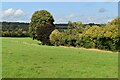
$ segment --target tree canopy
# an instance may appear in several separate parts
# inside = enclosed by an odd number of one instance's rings
[[[48,11],[44,10],[39,10],[41,11],[36,11],[32,16],[29,29],[29,32],[32,38],[35,38],[42,41],[44,40],[43,44],[44,43],[45,45],[45,40],[49,38],[49,36],[54,29],[55,25],[54,27],[53,21],[54,23],[54,18],[53,17]],[[45,36],[43,38],[43,35],[47,35]],[[47,44],[48,39],[46,42]]]
[[[37,37],[37,36],[36,32],[37,28],[42,26],[42,27],[46,24],[53,24],[54,20],[53,16],[47,11],[45,10],[38,10],[40,11],[35,11],[37,12],[33,13],[31,20],[29,30],[29,34],[30,32],[31,37]]]

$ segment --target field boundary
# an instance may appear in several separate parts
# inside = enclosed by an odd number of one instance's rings
[[[80,47],[82,48],[77,47],[67,46],[58,46],[60,47],[67,48],[71,48],[84,50],[88,50],[100,52],[106,52],[113,53],[117,53],[119,52],[114,52],[106,50],[102,50],[93,48],[86,48]]]

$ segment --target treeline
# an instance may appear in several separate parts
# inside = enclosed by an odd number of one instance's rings
[[[1,31],[2,35],[2,37],[29,37],[29,35],[28,31],[24,31],[21,29],[17,29],[19,30],[12,31],[6,30],[8,31]]]
[[[28,30],[29,32],[29,23],[25,23],[15,22],[0,22],[0,33],[1,33],[3,37],[29,37]],[[68,24],[55,24],[56,28],[57,29],[61,31],[67,30],[68,28]],[[85,27],[89,25],[90,26],[96,25],[101,26],[105,24],[98,24],[90,23],[88,24],[84,24],[81,26]]]
[[[15,22],[0,22],[1,26],[0,24],[0,27],[2,27],[2,31],[17,31],[18,29],[22,29],[24,31],[28,31],[29,27],[29,23],[25,23]]]
[[[2,35],[0,36],[5,37],[29,37],[28,31],[29,29],[29,23],[25,23],[13,22],[0,22],[1,25],[0,26],[2,29],[3,30],[0,30]]]
[[[69,22],[68,25],[68,30],[64,31],[62,31],[62,32],[57,29],[56,29],[51,33],[50,37],[50,41],[52,45],[58,46],[62,45],[63,46],[71,46],[78,47],[93,48],[108,50],[116,51],[120,51],[120,37],[119,30],[120,18],[116,18],[118,19],[115,19],[111,22],[110,22],[107,24],[100,27],[100,26],[95,25],[91,27],[89,25],[84,28],[82,27],[82,23],[78,22]]]

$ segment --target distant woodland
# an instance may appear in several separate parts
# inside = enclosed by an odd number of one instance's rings
[[[13,22],[0,22],[1,26],[0,24],[0,30],[2,27],[2,31],[15,31],[21,29],[24,31],[28,31],[29,29],[29,23]],[[60,30],[64,29],[67,29],[68,24],[55,24],[55,25],[57,29],[62,29]],[[95,25],[100,26],[105,24],[99,24],[89,23],[87,24],[83,24],[83,28],[84,27],[88,25],[91,26]]]

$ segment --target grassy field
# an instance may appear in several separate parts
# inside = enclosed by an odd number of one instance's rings
[[[46,46],[38,45],[39,42],[31,39],[29,38],[2,38],[2,50],[3,48],[2,57],[2,73],[3,71],[2,76],[4,78],[87,78],[117,78],[118,76],[118,55],[117,53],[101,52],[96,51],[84,50],[76,48],[67,48],[50,46]]]

